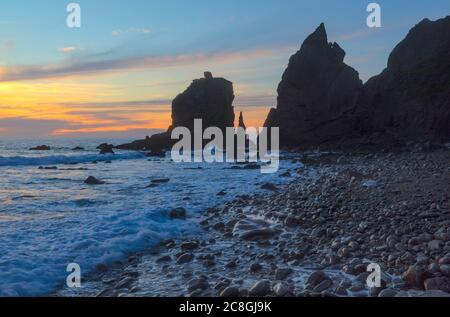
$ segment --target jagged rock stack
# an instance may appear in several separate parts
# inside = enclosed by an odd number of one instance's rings
[[[389,59],[388,66],[381,74],[372,78],[364,85],[359,78],[358,72],[344,63],[345,51],[336,43],[329,43],[324,24],[320,25],[304,42],[298,52],[293,55],[279,85],[277,107],[271,110],[263,126],[280,128],[280,145],[291,147],[345,147],[353,149],[362,145],[390,147],[413,142],[441,143],[450,142],[450,36],[450,16],[433,22],[425,19],[413,28],[406,37],[393,51]],[[213,125],[222,129],[234,126],[233,87],[231,82],[223,78],[214,78],[210,72],[204,72],[204,78],[194,80],[186,90],[175,98],[172,105],[172,125],[167,132],[117,147],[121,149],[162,151],[171,147],[170,134],[173,128],[181,126],[193,129],[194,119],[203,119],[203,130]],[[241,112],[239,127],[245,126]]]
[[[279,126],[282,145],[307,147],[325,145],[331,146],[369,143],[381,145],[403,144],[410,141],[419,142],[425,141],[442,143],[450,141],[450,36],[450,16],[433,22],[425,19],[413,28],[405,39],[394,50],[389,58],[388,67],[379,75],[372,78],[364,86],[359,79],[358,73],[343,62],[345,53],[336,43],[328,43],[325,28],[323,24],[307,38],[298,52],[292,56],[278,89],[278,107],[270,111],[265,126]]]
[[[299,51],[291,57],[287,68],[278,87],[278,109],[272,109],[264,126],[273,127],[280,127],[280,138],[283,145],[309,145],[318,144],[351,132],[354,124],[350,115],[355,108],[358,95],[362,87],[362,83],[357,72],[352,68],[344,63],[345,52],[341,49],[337,43],[328,43],[327,36],[324,24],[321,24],[305,41]]]

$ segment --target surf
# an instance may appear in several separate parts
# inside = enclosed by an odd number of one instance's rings
[[[138,152],[128,152],[130,153],[116,154],[105,154],[107,155],[93,154],[77,155],[73,156],[65,155],[56,155],[37,157],[22,156],[18,156],[4,157],[0,156],[0,167],[15,166],[37,166],[60,165],[68,165],[84,163],[99,162],[118,160],[137,159],[145,157],[145,154]]]

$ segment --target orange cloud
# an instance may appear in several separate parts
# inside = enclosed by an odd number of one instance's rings
[[[59,48],[58,51],[64,53],[70,53],[75,51],[79,49],[78,48],[73,46],[71,46],[67,47]]]

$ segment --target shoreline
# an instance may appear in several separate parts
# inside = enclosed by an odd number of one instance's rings
[[[202,234],[162,242],[158,247],[129,256],[127,263],[102,268],[88,277],[82,290],[75,291],[60,289],[54,296],[149,296],[194,297],[230,296],[234,297],[257,296],[443,296],[450,294],[450,150],[438,150],[429,152],[374,153],[366,154],[336,153],[317,156],[299,155],[299,159],[306,167],[289,171],[295,178],[283,187],[273,188],[269,195],[242,196],[220,207],[208,209],[196,219],[202,229]],[[366,284],[368,263],[380,264],[382,272],[382,287],[369,289]]]

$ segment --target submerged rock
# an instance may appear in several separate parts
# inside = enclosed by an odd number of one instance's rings
[[[105,182],[101,181],[96,178],[92,176],[89,176],[84,182],[85,184],[92,185],[98,185],[105,184]]]
[[[293,296],[294,290],[292,286],[287,284],[283,282],[278,282],[273,288],[273,290],[276,296],[280,297]]]
[[[40,145],[42,146],[38,146],[28,149],[31,151],[50,151],[51,149],[51,147],[46,145]]]
[[[176,208],[171,210],[169,213],[169,217],[172,219],[176,219],[185,220],[186,218],[186,211],[185,209],[180,207],[181,208]]]
[[[163,179],[155,179],[150,182],[153,184],[165,184],[170,182],[170,179],[166,178],[161,178]]]
[[[275,273],[275,279],[278,280],[285,280],[289,275],[293,273],[293,270],[290,268],[278,268]]]
[[[207,278],[204,276],[200,276],[199,278],[195,278],[191,279],[188,283],[187,288],[189,292],[198,291],[198,290],[202,291],[208,288],[209,286],[209,284]]]
[[[277,191],[278,189],[275,185],[270,183],[267,183],[263,185],[262,184],[261,188],[266,190],[273,191]]]
[[[56,170],[59,168],[55,166],[49,166],[43,167],[45,166],[41,166],[37,169],[44,170]]]

